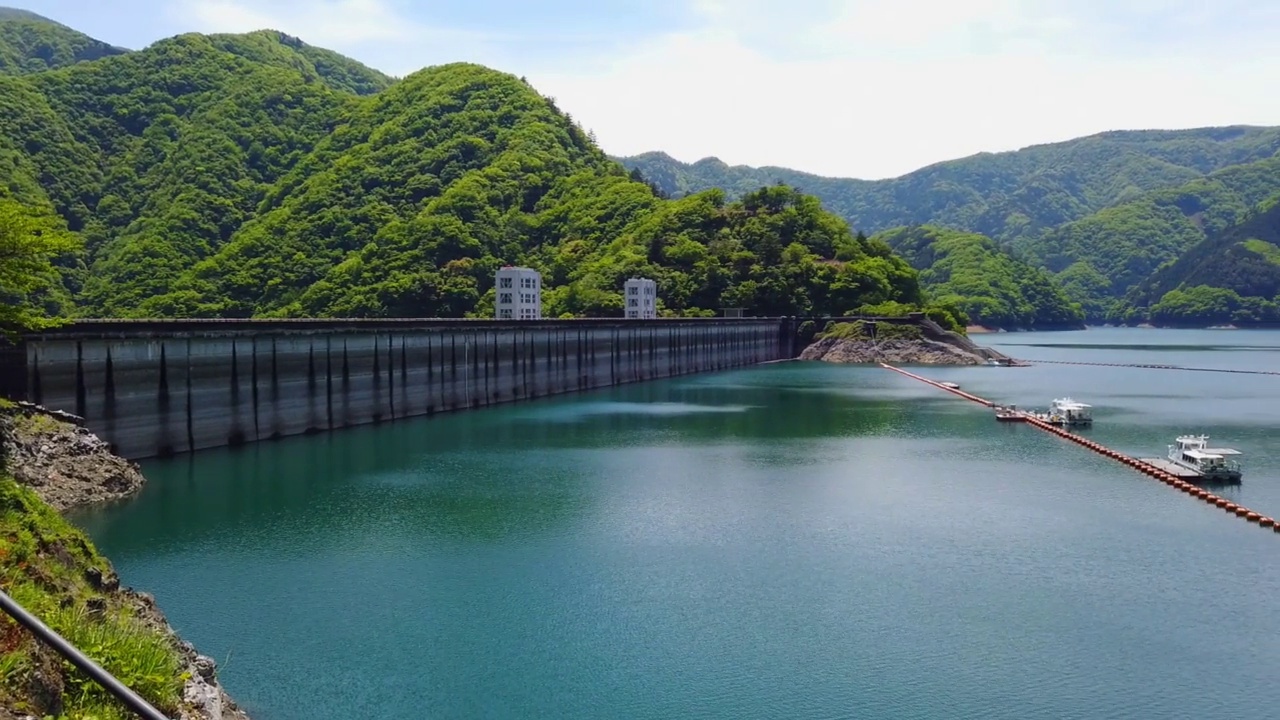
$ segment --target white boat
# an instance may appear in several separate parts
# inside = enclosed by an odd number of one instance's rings
[[[953,382],[940,382],[939,385],[947,388],[956,389],[960,389],[960,384]]]
[[[1231,482],[1239,481],[1242,475],[1239,463],[1226,458],[1230,456],[1242,455],[1240,451],[1228,448],[1216,448],[1208,447],[1208,435],[1187,435],[1177,437],[1174,445],[1169,445],[1168,457],[1171,462],[1194,471],[1207,480]]]
[[[1053,400],[1048,413],[1036,413],[1035,416],[1044,421],[1054,425],[1065,426],[1092,425],[1091,405],[1078,402],[1068,397]]]
[[[1019,411],[1016,405],[1002,405],[996,404],[994,408],[997,421],[1002,422],[1012,422],[1024,420],[1026,413]]]

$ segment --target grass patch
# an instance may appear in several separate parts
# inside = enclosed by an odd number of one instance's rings
[[[1260,255],[1273,264],[1280,266],[1280,248],[1274,244],[1258,239],[1248,239],[1242,243],[1246,249],[1251,251]]]
[[[66,423],[58,420],[51,416],[41,413],[21,413],[13,415],[14,428],[27,435],[54,434],[67,427]]]
[[[923,333],[920,327],[914,324],[899,324],[880,321],[873,323],[860,321],[850,322],[831,322],[825,330],[816,337],[820,339],[870,340],[874,337],[879,340],[899,339],[918,340],[923,339]]]
[[[166,637],[147,625],[118,592],[99,588],[90,577],[110,577],[112,568],[83,534],[37,497],[34,492],[0,473],[0,586],[26,609],[163,712],[176,712],[185,680],[182,659]],[[134,718],[97,684],[43,646],[9,617],[0,615],[0,701],[6,706],[34,714],[50,713],[60,701],[60,718],[108,720]],[[61,683],[40,680],[41,692],[32,684],[39,667],[53,668]],[[56,694],[49,690],[60,684]]]

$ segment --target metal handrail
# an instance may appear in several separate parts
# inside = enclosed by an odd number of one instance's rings
[[[64,658],[99,684],[129,709],[145,720],[171,720],[83,653],[29,612],[0,589],[0,609],[29,630],[39,639],[51,647]]]

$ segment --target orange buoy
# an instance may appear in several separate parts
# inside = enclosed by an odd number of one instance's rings
[[[1105,446],[1098,442],[1063,428],[1053,426],[1038,418],[1022,415],[1015,417],[1038,428],[1123,463],[1142,473],[1245,519],[1280,533],[1280,520],[1262,516],[1256,512],[1231,502],[1164,470]],[[941,383],[931,380],[881,362],[881,366],[922,382],[948,391],[955,395],[994,408],[995,403],[955,388],[947,387]],[[1150,367],[1139,365],[1133,367]]]

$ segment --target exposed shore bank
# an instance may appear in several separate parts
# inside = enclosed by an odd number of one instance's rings
[[[931,338],[928,329],[920,325],[854,321],[835,323],[815,335],[812,343],[801,352],[799,359],[852,364],[872,364],[877,363],[935,365],[985,365],[989,360],[976,345],[961,336],[949,337],[936,333]]]
[[[0,446],[5,458],[0,478],[0,584],[18,602],[166,714],[186,720],[249,720],[217,682],[216,663],[179,637],[149,594],[122,587],[110,562],[101,556],[85,535],[58,514],[71,509],[125,499],[137,493],[146,482],[136,464],[112,454],[106,443],[83,427],[75,417],[35,406],[0,402]],[[0,656],[11,669],[0,681],[0,720],[34,717],[132,717],[91,682],[81,685],[82,675],[5,615],[0,617]]]

